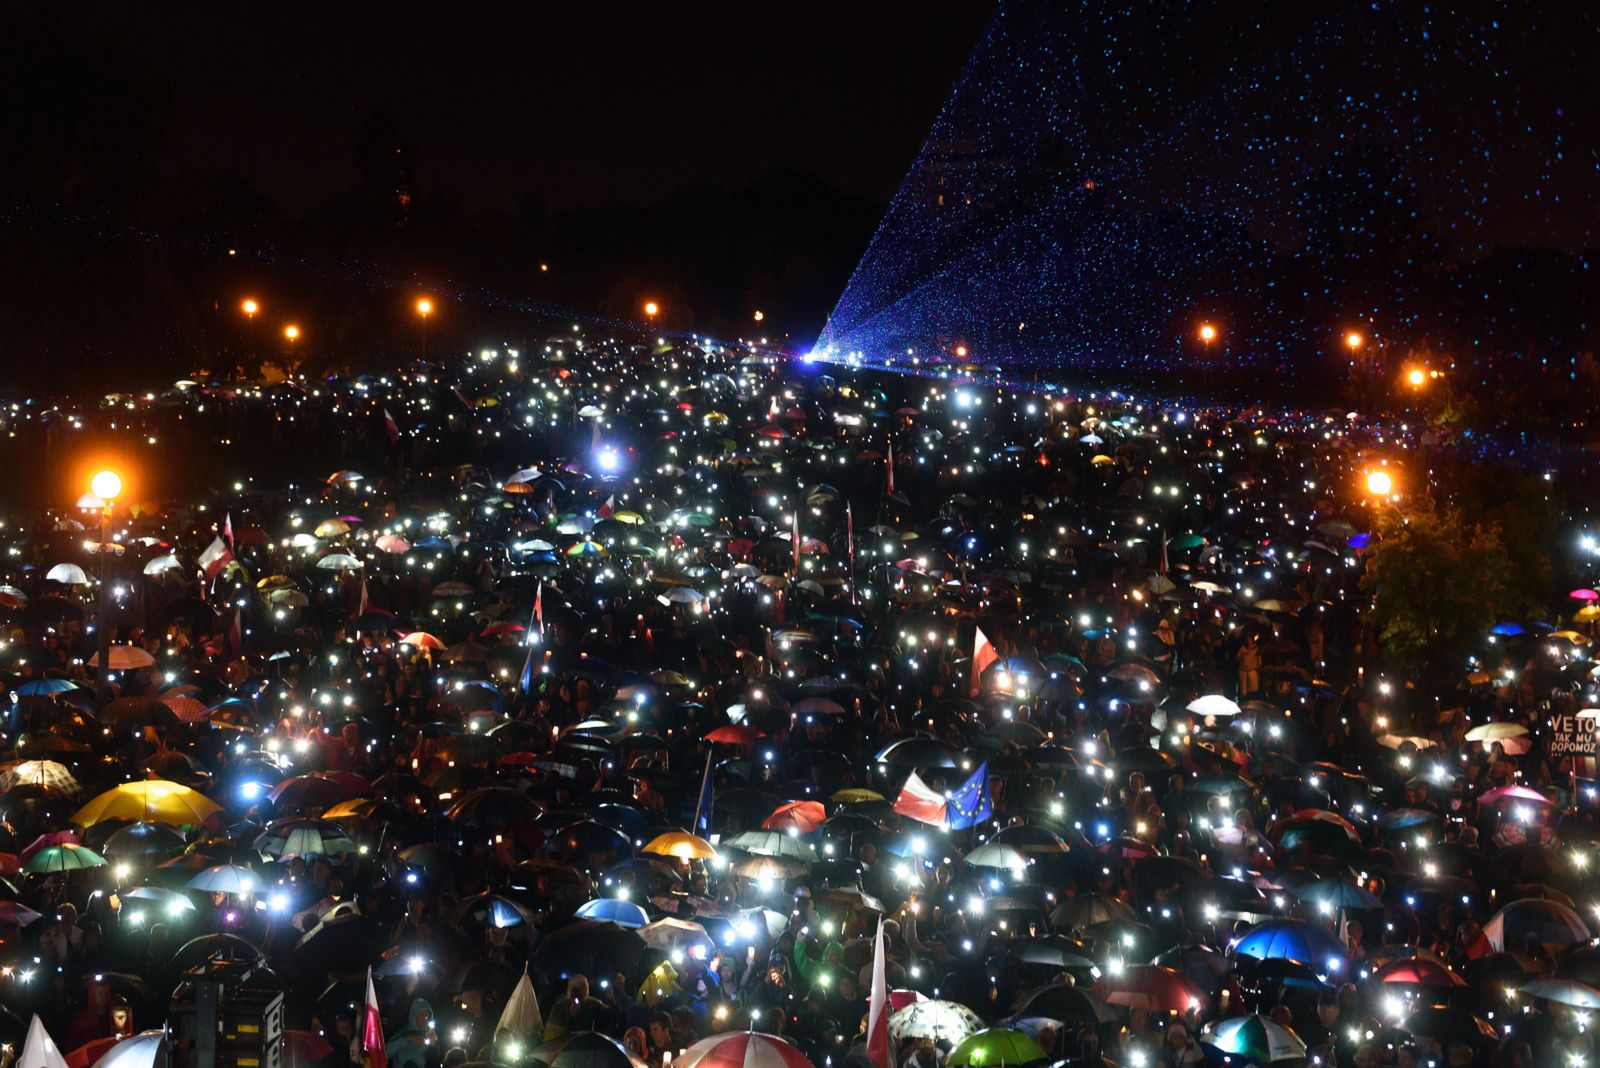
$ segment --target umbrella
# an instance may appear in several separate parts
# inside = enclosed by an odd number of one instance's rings
[[[674,857],[683,860],[702,859],[711,859],[717,855],[714,847],[707,841],[694,835],[681,831],[672,831],[660,835],[653,839],[643,847],[642,852]]]
[[[1446,988],[1467,986],[1466,982],[1446,965],[1425,957],[1415,957],[1395,960],[1376,971],[1372,977],[1376,982]]]
[[[264,855],[287,859],[298,856],[332,856],[357,852],[357,846],[337,824],[323,820],[299,819],[292,818],[274,822],[254,840],[253,847]]]
[[[530,978],[525,968],[503,1010],[497,1026],[512,1035],[527,1035],[542,1034],[544,1025],[542,1013]]]
[[[20,786],[42,786],[69,794],[76,794],[81,789],[76,779],[64,765],[52,760],[25,760],[8,766],[0,776],[0,793],[6,793]]]
[[[1207,695],[1195,699],[1186,706],[1186,710],[1200,717],[1229,717],[1241,714],[1241,708],[1236,702],[1221,695]]]
[[[1529,997],[1538,998],[1575,1008],[1585,1010],[1600,1009],[1600,991],[1589,985],[1569,979],[1536,979],[1523,985],[1520,992]]]
[[[153,1068],[157,1065],[163,1063],[162,1052],[167,1043],[167,1032],[163,1030],[150,1030],[116,1041],[93,1062],[95,1068]]]
[[[576,915],[593,920],[613,923],[625,928],[636,929],[644,927],[649,923],[648,913],[636,903],[614,898],[598,898],[585,903],[577,910]]]
[[[1591,935],[1585,921],[1573,910],[1554,901],[1538,898],[1525,898],[1509,903],[1498,911],[1484,926],[1482,936],[1495,951],[1504,951],[1508,945],[1530,940],[1549,945],[1567,945],[1587,940]]]
[[[1342,961],[1346,954],[1345,947],[1319,926],[1303,921],[1282,919],[1267,921],[1254,927],[1232,945],[1231,950],[1235,955],[1250,957],[1258,960],[1289,959],[1312,965],[1316,970],[1323,971],[1329,961]]]
[[[196,874],[186,884],[188,888],[216,893],[245,894],[256,893],[264,888],[264,884],[258,875],[251,869],[229,864],[223,864],[208,868]]]
[[[202,824],[221,811],[220,807],[198,792],[180,784],[164,780],[151,780],[123,784],[99,795],[80,808],[71,819],[74,824],[86,827],[105,820],[163,823],[176,826]]]
[[[15,1063],[15,1068],[67,1068],[67,1062],[38,1017],[35,1013],[32,1017],[22,1051]]]
[[[576,1031],[567,1033],[536,1047],[527,1054],[527,1060],[547,1068],[643,1068],[620,1043],[606,1035],[591,1031]]]
[[[974,1011],[956,1002],[944,1000],[928,1000],[912,1004],[892,1014],[889,1020],[889,1030],[892,1041],[897,1045],[906,1037],[928,1038],[942,1045],[955,1046],[984,1026],[983,1021]]]
[[[1201,1037],[1226,1053],[1246,1058],[1255,1064],[1265,1065],[1280,1061],[1303,1060],[1307,1058],[1307,1046],[1294,1032],[1260,1015],[1249,1015],[1210,1022],[1202,1031]]]
[[[1120,974],[1104,976],[1096,985],[1096,992],[1101,994],[1109,1004],[1120,1005],[1152,1012],[1170,1012],[1182,1014],[1194,1009],[1203,1009],[1208,1002],[1208,994],[1190,978],[1170,968],[1154,965],[1137,965],[1124,968]]]
[[[1009,1028],[993,1027],[974,1032],[961,1041],[951,1052],[945,1062],[949,1065],[974,1067],[1024,1064],[1048,1059],[1048,1054],[1031,1038],[1023,1032]]]
[[[777,808],[761,825],[763,829],[785,831],[792,829],[801,834],[809,834],[820,828],[827,818],[826,811],[820,802],[807,800],[789,802]]]
[[[746,1030],[745,1032],[731,1032],[702,1039],[691,1046],[674,1063],[681,1068],[813,1068],[811,1063],[798,1049],[780,1037]]]
[[[38,850],[21,869],[28,874],[58,873],[102,866],[107,863],[103,857],[88,848],[72,843],[65,843]]]
[[[1025,870],[1028,865],[1027,858],[1016,848],[1000,843],[991,842],[975,849],[966,854],[964,858],[965,862],[974,867],[996,869],[1018,872]]]
[[[155,662],[153,656],[141,647],[117,644],[109,647],[106,660],[111,671],[130,671],[152,666]],[[91,666],[99,667],[101,663],[97,652],[90,662]]]

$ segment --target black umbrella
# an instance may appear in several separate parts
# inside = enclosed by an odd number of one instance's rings
[[[638,1068],[638,1064],[617,1041],[601,1033],[590,1031],[579,1031],[568,1033],[534,1048],[528,1055],[529,1061],[547,1068]]]
[[[608,922],[577,920],[551,932],[541,941],[533,958],[534,967],[549,974],[564,976],[576,972],[592,975],[621,971],[631,974],[637,966],[645,947],[643,940],[633,931]]]

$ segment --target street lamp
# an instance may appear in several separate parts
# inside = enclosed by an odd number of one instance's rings
[[[1413,368],[1407,374],[1407,380],[1412,387],[1417,388],[1421,388],[1427,382],[1427,376],[1423,369],[1419,368]]]
[[[106,558],[110,550],[110,520],[114,500],[122,491],[122,480],[116,472],[108,469],[92,475],[90,487],[92,494],[101,501],[101,531],[97,554],[99,587],[96,625],[99,656],[98,661],[97,696],[102,704],[110,700],[109,667],[110,628],[109,623],[109,578]]]
[[[1208,348],[1210,343],[1216,339],[1218,332],[1216,328],[1210,323],[1204,323],[1199,329],[1199,337]]]
[[[434,310],[434,305],[430,298],[423,297],[416,300],[415,309],[421,321],[421,357],[426,360],[427,342],[427,328],[428,322]]]
[[[284,336],[289,343],[291,350],[293,349],[295,343],[301,335],[301,330],[296,324],[288,324],[284,330]]]
[[[765,316],[763,311],[758,309],[754,311],[753,317],[755,322],[760,322],[764,320]]]
[[[1386,469],[1376,468],[1368,472],[1366,479],[1366,489],[1370,495],[1380,498],[1386,498],[1392,495],[1394,488],[1394,479]]]
[[[1363,335],[1357,331],[1352,330],[1346,333],[1344,340],[1345,345],[1350,349],[1352,353],[1360,349],[1364,341]]]
[[[643,310],[648,319],[653,321],[660,311],[660,307],[656,301],[652,300],[644,302]]]
[[[244,314],[252,321],[254,317],[260,309],[258,302],[250,297],[242,301],[241,308]]]

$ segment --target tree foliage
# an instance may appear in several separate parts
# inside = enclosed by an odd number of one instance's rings
[[[1372,621],[1385,651],[1429,682],[1440,683],[1462,672],[1465,659],[1500,614],[1517,601],[1515,566],[1497,525],[1483,523],[1450,505],[1435,505],[1424,499],[1388,517],[1381,527],[1382,538],[1369,553],[1363,582],[1365,591],[1373,598]]]

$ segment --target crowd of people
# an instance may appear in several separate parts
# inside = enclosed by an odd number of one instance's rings
[[[24,1064],[125,1067],[174,1053],[172,1015],[208,961],[240,966],[284,996],[284,1060],[336,1068],[446,1068],[465,1063],[591,1068],[719,1063],[942,1068],[945,1064],[1470,1066],[1589,1063],[1600,972],[1589,871],[1596,839],[1586,622],[1509,620],[1485,635],[1480,670],[1426,693],[1384,653],[1359,586],[1375,520],[1350,473],[1406,447],[1402,431],[1310,413],[1214,410],[995,381],[885,376],[706,343],[579,334],[521,354],[496,349],[373,377],[247,388],[194,384],[108,403],[143,436],[226,410],[252,428],[315,424],[338,471],[313,483],[274,479],[294,463],[262,446],[259,468],[182,497],[115,496],[40,506],[4,527],[5,768],[0,769],[0,1029]],[[1600,594],[1576,590],[1580,621]]]

